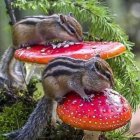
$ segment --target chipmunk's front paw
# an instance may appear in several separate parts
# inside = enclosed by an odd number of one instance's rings
[[[70,46],[70,45],[74,45],[76,43],[72,41],[65,41],[61,43],[64,48],[66,48]]]
[[[31,46],[37,45],[40,44],[36,41],[31,41],[24,43],[20,44],[20,46],[18,47],[23,48],[27,48]]]
[[[66,48],[70,46],[71,45],[77,44],[75,42],[69,41],[65,41],[63,42],[49,42],[49,46],[50,45],[54,48],[52,49],[61,48]]]
[[[86,95],[82,97],[84,101],[91,102],[92,99]]]
[[[64,99],[67,97],[56,97],[55,100],[59,103],[61,103],[63,100]]]
[[[20,47],[21,48],[26,48],[30,46],[30,44],[28,43],[23,43],[25,44],[21,44]]]

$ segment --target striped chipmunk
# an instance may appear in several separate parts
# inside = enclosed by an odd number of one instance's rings
[[[114,84],[114,79],[112,70],[108,63],[104,60],[99,57],[100,56],[96,56],[88,60],[81,60],[72,58],[64,57],[59,57],[49,62],[44,71],[42,75],[42,82],[44,90],[44,96],[37,105],[37,106],[33,112],[30,116],[27,122],[22,129],[16,131],[11,133],[7,134],[12,140],[35,140],[40,136],[42,131],[45,127],[49,121],[53,120],[54,122],[56,115],[56,106],[55,102],[57,101],[57,102],[61,101],[68,92],[72,90],[74,91],[78,94],[85,100],[90,102],[90,97],[86,94],[85,89],[89,90],[100,91],[104,90],[106,88],[112,88]]]
[[[5,52],[1,61],[0,70],[0,85],[5,84],[13,86],[14,85],[18,87],[18,85],[23,85],[24,81],[20,67],[20,64],[16,66],[17,62],[18,61],[13,58],[15,50],[19,48],[20,47],[24,47],[31,46],[37,44],[46,44],[51,41],[53,40],[57,40],[64,41],[64,45],[66,44],[67,46],[68,41],[77,42],[84,40],[82,39],[83,35],[82,28],[80,24],[72,15],[72,14],[67,15],[59,14],[54,14],[50,16],[29,16],[22,19],[13,25],[12,30],[13,46],[11,47]],[[50,44],[55,48],[59,46],[60,48],[60,43],[58,46],[54,44]]]

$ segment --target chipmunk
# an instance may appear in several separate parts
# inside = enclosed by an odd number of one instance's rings
[[[8,136],[14,140],[36,140],[40,135],[42,131],[50,120],[55,112],[53,112],[55,105],[54,106],[54,101],[58,102],[63,99],[68,92],[72,90],[74,91],[81,96],[84,100],[89,101],[90,101],[90,97],[86,94],[85,89],[89,90],[100,91],[101,91],[107,88],[112,88],[114,84],[114,80],[113,73],[109,65],[106,61],[102,59],[98,56],[97,56],[87,60],[82,60],[71,58],[66,57],[62,57],[56,58],[50,62],[48,64],[43,72],[42,77],[42,83],[44,90],[44,96],[38,104],[25,125],[22,129],[13,133],[8,134]]]
[[[26,47],[27,46],[31,46],[37,44],[45,44],[50,41],[54,40],[69,41],[78,42],[83,40],[82,36],[83,38],[82,28],[80,24],[71,14],[67,15],[59,14],[53,14],[55,15],[47,16],[30,16],[26,17],[14,24],[12,29],[13,47],[9,48],[5,53],[3,57],[1,66],[0,67],[0,83],[4,82],[4,83],[8,82],[12,83],[14,80],[17,84],[21,83],[22,86],[23,82],[23,78],[20,69],[15,65],[17,61],[13,58],[15,50],[22,46]],[[20,67],[20,63],[19,66],[17,66]]]

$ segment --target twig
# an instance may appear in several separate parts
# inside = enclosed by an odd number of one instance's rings
[[[7,9],[7,13],[8,13],[11,20],[10,24],[13,25],[16,23],[16,18],[14,12],[14,11],[11,0],[5,0],[6,7]]]

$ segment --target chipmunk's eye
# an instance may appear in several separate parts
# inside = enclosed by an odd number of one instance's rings
[[[75,30],[71,28],[70,27],[70,31],[73,33],[75,33]]]
[[[101,69],[100,64],[99,66],[98,62],[95,62],[95,68],[100,71]]]
[[[71,26],[69,26],[69,28],[71,32],[71,33],[75,34],[76,33],[75,29]]]
[[[104,74],[108,79],[110,82],[111,87],[114,87],[114,79],[112,75],[112,74],[107,71],[107,72],[104,73]]]
[[[98,71],[104,75],[105,75],[109,80],[111,76],[109,72],[104,70],[100,64],[101,63],[95,62],[95,66]]]
[[[107,78],[110,79],[111,76],[109,72],[106,72],[104,73]]]

